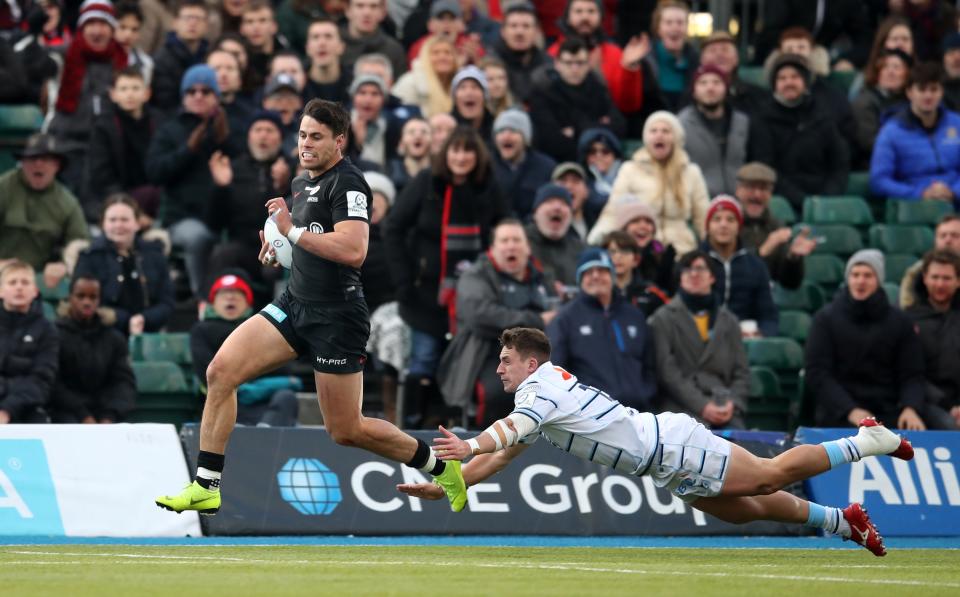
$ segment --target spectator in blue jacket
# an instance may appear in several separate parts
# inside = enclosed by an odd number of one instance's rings
[[[656,390],[656,364],[653,335],[647,325],[644,313],[628,302],[614,286],[614,266],[608,253],[600,248],[592,247],[585,250],[578,259],[577,278],[580,292],[575,299],[562,308],[546,330],[553,347],[552,363],[577,372],[581,382],[608,390],[612,397],[627,406],[641,411],[650,409]]]
[[[772,297],[770,278],[766,265],[760,257],[743,246],[739,236],[743,223],[742,208],[736,199],[728,195],[719,195],[711,201],[707,216],[707,237],[700,249],[709,254],[715,265],[716,281],[713,288],[721,304],[725,306],[740,320],[744,336],[776,336],[778,332],[779,316]]]
[[[955,207],[960,207],[960,115],[948,110],[941,105],[943,97],[943,76],[940,66],[934,63],[920,63],[911,70],[906,90],[909,106],[888,120],[881,129],[874,146],[870,170],[871,189],[876,195],[911,200],[936,200],[952,202]]]
[[[495,119],[493,126],[493,141],[495,150],[493,154],[493,166],[497,181],[515,213],[521,220],[525,220],[532,214],[534,198],[539,188],[549,181],[557,162],[545,154],[532,148],[532,126],[530,117],[520,109],[507,109]]]

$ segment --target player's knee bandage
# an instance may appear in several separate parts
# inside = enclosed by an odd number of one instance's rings
[[[516,445],[521,437],[525,436],[535,428],[535,423],[528,417],[516,413],[512,413],[506,417],[497,421],[485,430],[484,433],[488,434],[494,441],[497,450]]]

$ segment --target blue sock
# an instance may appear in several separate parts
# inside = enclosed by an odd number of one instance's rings
[[[813,502],[808,502],[809,509],[808,518],[804,525],[809,527],[822,529],[831,534],[837,534],[848,537],[850,532],[850,528],[843,516],[842,512],[839,508],[827,507],[821,505]]]
[[[830,461],[831,469],[839,465],[861,460],[861,454],[851,438],[842,438],[837,440],[822,442],[821,444],[825,449]]]

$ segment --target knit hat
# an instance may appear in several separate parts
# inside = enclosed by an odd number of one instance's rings
[[[460,83],[467,79],[473,79],[479,84],[483,91],[485,99],[488,94],[488,84],[484,72],[475,65],[468,65],[457,72],[453,79],[451,86],[451,95],[455,95],[456,90]]]
[[[683,148],[685,143],[685,133],[682,125],[676,116],[671,112],[664,110],[660,110],[651,114],[645,122],[643,127],[642,136],[645,146],[648,133],[655,122],[665,122],[672,128],[674,135],[674,142],[675,148]]]
[[[798,70],[803,77],[808,88],[811,83],[812,72],[808,60],[803,56],[796,54],[782,54],[775,59],[770,71],[769,85],[771,89],[775,89],[778,71],[785,67],[790,66]]]
[[[281,117],[277,112],[265,109],[261,109],[254,113],[253,117],[251,118],[248,130],[253,127],[253,125],[259,121],[267,121],[275,125],[282,135],[284,129]]]
[[[351,97],[356,94],[361,86],[367,84],[372,84],[378,87],[382,95],[387,96],[387,89],[385,81],[379,76],[371,74],[365,74],[359,76],[354,79],[349,88],[349,94]]]
[[[775,184],[777,179],[777,175],[775,170],[763,163],[754,161],[745,164],[737,171],[736,178],[739,181],[754,182],[765,182],[771,184]]]
[[[86,0],[80,5],[79,16],[77,22],[77,32],[81,29],[86,22],[93,20],[101,20],[105,22],[116,31],[117,25],[113,3],[109,0]]]
[[[629,224],[634,221],[641,218],[649,220],[657,227],[657,220],[656,215],[652,208],[646,203],[635,197],[629,196],[622,196],[618,198],[618,203],[614,209],[614,214],[615,220],[620,229],[624,228]]]
[[[241,291],[244,295],[249,306],[253,304],[253,293],[251,287],[245,280],[238,276],[233,274],[228,274],[219,277],[213,284],[208,294],[208,302],[213,303],[218,292],[222,290],[232,289]]]
[[[694,73],[692,80],[692,84],[695,86],[699,78],[707,74],[713,74],[719,77],[723,82],[725,86],[729,87],[729,75],[722,70],[717,66],[713,64],[701,64]]]
[[[510,129],[520,133],[524,140],[525,145],[530,146],[532,141],[532,124],[530,118],[525,111],[517,109],[509,109],[502,112],[495,120],[493,126],[493,134],[497,135],[501,130]]]
[[[536,193],[535,198],[532,204],[531,213],[536,212],[539,206],[548,200],[557,198],[562,199],[565,203],[572,208],[572,196],[566,188],[556,183],[546,183],[539,188]]]
[[[731,211],[737,219],[739,226],[743,226],[743,218],[742,209],[737,199],[729,195],[722,194],[717,196],[709,203],[706,220],[709,223],[716,212],[721,209],[725,209]]]
[[[372,192],[379,192],[386,198],[389,205],[392,206],[396,196],[396,189],[394,184],[388,177],[381,173],[374,171],[365,171],[363,175]]]
[[[184,74],[181,80],[180,89],[180,94],[181,98],[186,95],[186,92],[195,85],[202,85],[212,90],[219,98],[221,94],[217,81],[216,72],[210,67],[205,64],[197,64],[190,67]]]
[[[455,18],[462,18],[462,8],[458,0],[434,0],[430,7],[430,18],[437,18],[446,13],[450,14]]]
[[[848,261],[846,265],[844,277],[845,279],[849,278],[851,271],[855,265],[863,264],[868,266],[873,269],[878,280],[881,284],[885,279],[885,261],[883,253],[876,249],[863,249],[853,254]]]
[[[594,267],[602,267],[608,269],[613,276],[614,272],[614,267],[610,257],[607,251],[598,247],[590,247],[581,252],[579,257],[576,272],[576,279],[578,287],[581,283],[583,274],[588,270]]]

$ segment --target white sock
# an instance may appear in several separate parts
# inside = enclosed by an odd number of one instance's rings
[[[436,466],[438,461],[432,449],[431,451],[430,449],[428,458],[425,464],[417,470],[430,474],[432,473]]]
[[[222,473],[218,471],[213,471],[202,467],[198,467],[196,476],[209,481],[209,491],[219,491]]]

